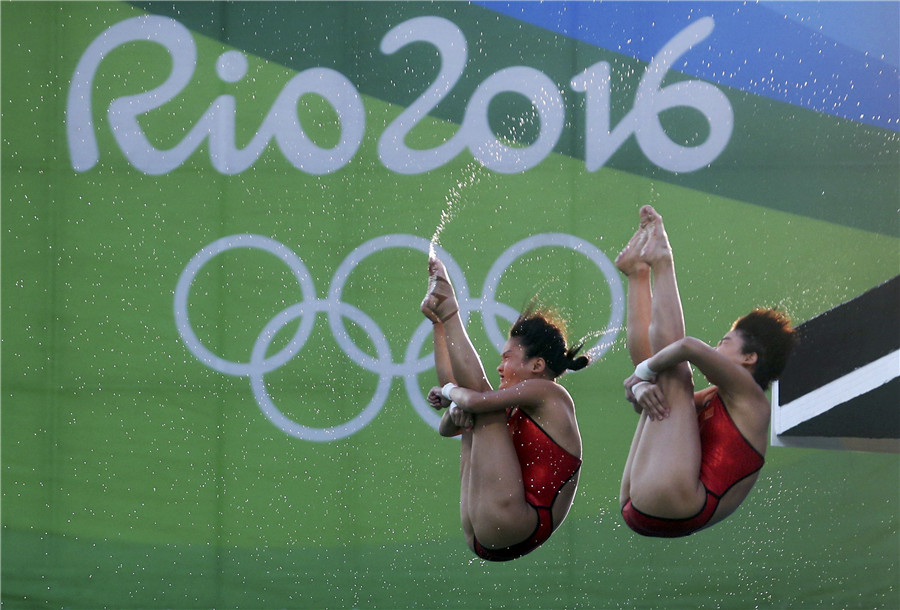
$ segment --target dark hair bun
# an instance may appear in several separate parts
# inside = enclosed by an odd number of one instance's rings
[[[586,355],[579,356],[576,358],[572,358],[578,350],[580,350],[581,346],[579,346],[573,350],[570,350],[570,354],[567,354],[567,369],[575,371],[583,369],[590,363],[590,359]]]

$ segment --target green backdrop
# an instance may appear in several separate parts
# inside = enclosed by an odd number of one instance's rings
[[[363,608],[898,607],[900,472],[895,454],[772,448],[756,489],[733,518],[684,540],[638,538],[619,520],[618,483],[636,420],[620,386],[630,367],[619,322],[622,283],[607,266],[633,233],[640,205],[651,202],[664,216],[676,256],[689,335],[715,342],[735,318],[757,305],[778,305],[802,322],[898,274],[898,146],[896,102],[887,126],[854,120],[691,74],[693,52],[729,56],[729,37],[716,36],[683,53],[661,84],[712,87],[669,109],[657,108],[660,127],[680,152],[726,132],[725,146],[695,168],[669,170],[664,154],[635,134],[653,131],[645,113],[632,126],[650,59],[598,45],[487,6],[459,3],[2,3],[2,604],[10,608],[190,608],[359,607]],[[490,372],[498,357],[492,330],[537,292],[567,313],[572,338],[586,337],[599,359],[587,370],[562,378],[577,402],[585,459],[579,492],[567,521],[541,549],[511,564],[485,564],[467,551],[458,523],[458,441],[438,438],[421,397],[434,381],[419,303],[426,284],[426,250],[440,225],[437,243],[469,297],[470,332]],[[470,142],[428,169],[401,169],[388,135],[406,115],[414,123],[405,141],[416,164],[465,131]],[[612,125],[632,125],[601,167],[588,168],[588,150],[611,139],[590,122],[586,99],[606,101]],[[570,79],[602,61],[611,71],[607,98],[574,90]],[[462,58],[464,66],[436,107],[412,112],[443,69]],[[546,153],[524,169],[502,170],[490,160],[539,149],[558,115],[564,118]],[[391,28],[425,16],[419,40],[388,53],[381,46]],[[740,10],[729,3],[706,3],[720,29]],[[464,38],[469,52],[435,50],[444,32]],[[704,114],[701,98],[731,109],[732,117]],[[673,18],[664,43],[698,21]],[[486,125],[497,141],[491,154],[477,152]],[[508,83],[538,83],[533,103]],[[494,76],[515,65],[529,68],[504,81]],[[259,145],[258,153],[228,157],[227,150]],[[629,18],[650,30],[641,11]],[[484,83],[502,83],[492,97]]]

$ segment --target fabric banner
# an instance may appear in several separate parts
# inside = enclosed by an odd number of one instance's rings
[[[782,306],[800,323],[898,275],[900,185],[898,41],[900,6],[896,2],[762,3],[701,2],[428,2],[4,2],[2,14],[2,604],[10,608],[317,608],[898,607],[898,455],[771,448],[757,486],[733,518],[683,540],[661,541],[633,535],[618,515],[618,486],[636,421],[621,384],[632,368],[625,347],[624,283],[612,262],[636,229],[640,205],[652,203],[664,217],[675,254],[688,334],[715,343],[734,320],[756,306]],[[435,382],[429,324],[420,312],[430,250],[447,262],[473,340],[491,377],[511,319],[535,294],[568,317],[570,339],[584,341],[594,364],[561,380],[576,401],[585,454],[578,496],[566,522],[540,550],[509,564],[482,563],[467,550],[459,525],[459,441],[440,437],[424,395]]]

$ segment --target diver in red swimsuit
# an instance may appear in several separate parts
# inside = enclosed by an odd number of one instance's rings
[[[764,461],[769,420],[769,402],[764,390],[780,375],[798,339],[787,317],[773,309],[757,309],[736,321],[715,348],[695,338],[685,337],[684,322],[671,248],[660,215],[650,205],[641,208],[641,226],[615,262],[628,279],[627,342],[632,361],[637,365],[634,374],[625,380],[626,396],[640,416],[623,474],[620,499],[624,521],[640,535],[669,537],[684,536],[720,521],[737,509],[754,485]],[[714,385],[695,394],[690,364],[695,366]]]
[[[734,423],[718,395],[714,393],[707,404],[698,415],[698,423],[700,431],[701,459],[699,479],[706,492],[706,502],[696,515],[683,519],[668,519],[656,517],[640,512],[629,499],[622,508],[623,517],[631,529],[645,536],[662,537],[677,537],[687,535],[704,527],[716,512],[720,498],[739,482],[758,473],[764,463],[764,457],[743,436]]]
[[[421,309],[433,323],[436,371],[440,385],[429,391],[428,402],[434,409],[445,409],[438,432],[444,436],[461,435],[460,472],[460,509],[462,528],[469,548],[484,560],[503,561],[519,558],[540,546],[565,519],[576,492],[581,463],[582,444],[571,395],[555,380],[567,370],[578,370],[589,364],[586,356],[577,356],[580,347],[567,348],[563,322],[549,311],[529,308],[514,324],[501,355],[499,389],[493,390],[458,314],[456,298],[442,263],[433,259],[429,261],[429,287]]]
[[[525,500],[538,514],[538,522],[532,535],[524,541],[502,549],[487,549],[475,538],[474,551],[482,559],[494,561],[504,561],[518,558],[534,550],[549,538],[554,528],[552,509],[560,490],[578,473],[582,462],[581,458],[570,453],[558,444],[530,417],[517,407],[508,410],[507,425],[522,471],[522,476],[525,489]]]

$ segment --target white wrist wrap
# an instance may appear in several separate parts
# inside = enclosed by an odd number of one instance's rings
[[[644,388],[644,389],[648,386],[653,385],[648,381],[642,381],[638,383],[631,387],[632,394],[636,397],[639,392],[639,388]]]
[[[454,383],[446,383],[442,388],[441,392],[442,396],[448,400],[452,401],[450,394],[451,390],[457,387]]]
[[[651,369],[647,363],[647,360],[644,360],[637,365],[634,372],[635,376],[645,381],[649,381],[656,377],[656,372]]]

